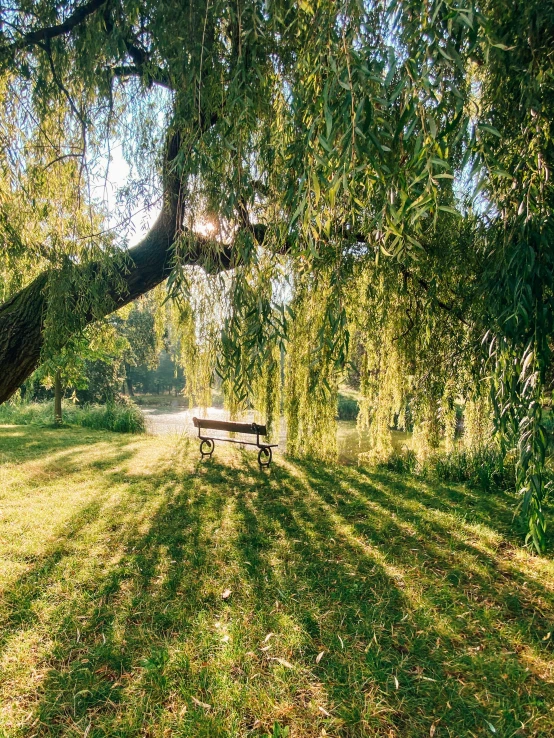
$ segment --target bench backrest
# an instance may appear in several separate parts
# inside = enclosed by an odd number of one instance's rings
[[[230,432],[235,432],[263,436],[267,435],[267,429],[265,425],[259,425],[255,423],[242,423],[230,421],[222,421],[207,419],[201,419],[193,417],[194,426],[201,429],[220,430]]]

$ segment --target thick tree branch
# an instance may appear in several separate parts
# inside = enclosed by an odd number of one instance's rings
[[[154,83],[169,90],[174,90],[173,86],[170,81],[168,76],[159,68],[148,67],[148,69],[141,67],[130,65],[120,65],[112,68],[112,72],[114,76],[124,78],[132,76],[136,76],[146,80],[149,83]]]
[[[106,5],[109,0],[92,0],[78,8],[62,23],[22,33],[21,37],[3,50],[25,49],[24,48],[35,45],[45,48],[51,40],[69,33],[97,11]],[[164,70],[152,63],[148,52],[129,40],[125,40],[125,47],[134,65],[123,65],[115,67],[112,70],[115,76],[138,76],[146,80],[150,83],[154,83],[173,91],[172,83]]]
[[[48,27],[38,29],[23,34],[22,38],[15,42],[14,46],[18,48],[22,48],[47,41],[66,34],[72,30],[100,8],[106,4],[108,0],[92,0],[77,8],[63,23]]]
[[[37,367],[40,361],[43,342],[44,319],[48,308],[48,295],[49,273],[45,272],[0,307],[0,403],[8,399]],[[178,200],[166,206],[145,238],[121,258],[112,283],[107,286],[107,302],[111,312],[127,304],[152,289],[168,277],[174,265],[176,239],[181,236],[178,218]],[[183,265],[199,265],[211,272],[232,268],[237,265],[233,245],[218,246],[214,253],[214,242],[190,232],[187,236],[188,248],[179,258]],[[91,311],[84,318],[84,323],[89,323],[100,317]],[[76,300],[77,295],[67,294],[67,301]],[[125,285],[122,291],[121,282]]]
[[[180,144],[179,137],[176,133],[169,138],[164,176],[165,189],[164,206],[159,217],[145,238],[136,246],[128,251],[117,266],[115,277],[107,286],[108,312],[118,309],[150,290],[168,277],[178,258],[181,265],[199,265],[211,273],[234,268],[240,264],[234,244],[214,244],[213,240],[182,230],[182,205],[179,179],[172,169],[171,161],[176,155]],[[43,342],[44,317],[48,308],[48,273],[43,273],[29,286],[15,295],[6,303],[0,306],[0,402],[7,400],[34,370],[40,361]],[[427,292],[431,292],[431,285],[402,266],[402,273]],[[258,243],[263,243],[266,235],[266,226],[259,224],[247,228]],[[469,325],[454,307],[435,298],[435,304],[463,323]],[[295,238],[291,236],[283,244],[278,253],[288,254]],[[85,316],[85,323],[91,322],[100,316],[91,312]],[[69,301],[78,297],[70,293],[67,297]],[[177,256],[175,247],[178,242],[180,248]]]
[[[107,286],[107,313],[117,309],[150,290],[168,277],[175,263],[175,245],[187,243],[187,248],[178,256],[183,265],[199,265],[212,272],[232,268],[237,265],[235,251],[232,244],[214,246],[214,242],[190,232],[185,235],[182,230],[183,210],[179,176],[172,165],[181,145],[179,133],[172,133],[168,137],[163,177],[164,197],[162,212],[146,236],[140,243],[118,259],[113,279]],[[0,307],[0,403],[8,399],[34,370],[39,365],[44,339],[44,321],[49,305],[49,273],[45,272]],[[101,316],[91,310],[82,318],[85,325]],[[254,237],[263,239],[266,230],[253,226]],[[66,299],[70,304],[79,297],[69,289]],[[85,268],[75,264],[77,271]]]
[[[131,74],[138,76],[144,79],[149,83],[153,82],[170,90],[174,89],[168,75],[158,66],[153,63],[149,53],[138,45],[138,42],[132,41],[125,39],[124,41],[127,52],[133,62],[133,65],[124,65],[114,68],[114,74],[119,69],[119,76],[127,76]]]
[[[470,328],[470,325],[453,305],[447,303],[435,297],[434,300],[437,306],[443,310],[449,313],[464,325]],[[401,265],[401,271],[404,276],[416,282],[425,292],[429,293],[431,290],[431,285],[424,279],[420,277],[416,277],[412,272],[405,267]]]
[[[172,161],[177,154],[180,144],[179,133],[169,133],[166,151],[164,173],[164,200],[161,214],[145,238],[122,259],[116,267],[113,282],[107,285],[107,304],[114,310],[129,302],[160,283],[170,272],[173,253],[173,244],[182,222],[182,207],[180,195],[180,181],[172,166]],[[49,305],[49,273],[45,272],[0,307],[0,403],[8,399],[34,370],[39,363],[44,340],[44,321]],[[69,290],[66,298],[70,304],[77,301],[78,296]],[[83,317],[84,324],[99,317],[91,312]],[[82,266],[74,265],[75,270],[83,270]],[[122,281],[126,288],[121,289]]]

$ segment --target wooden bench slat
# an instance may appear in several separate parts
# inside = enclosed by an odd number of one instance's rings
[[[213,430],[220,430],[230,432],[235,432],[263,436],[267,435],[267,429],[265,425],[258,425],[254,423],[242,423],[230,421],[222,421],[207,419],[200,419],[193,416],[193,422],[195,427]]]

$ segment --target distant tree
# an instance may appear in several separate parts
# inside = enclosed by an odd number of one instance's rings
[[[156,310],[158,306],[151,300],[144,299],[133,303],[129,312],[125,316],[119,313],[115,314],[113,322],[117,329],[119,334],[125,341],[126,347],[123,353],[127,391],[130,396],[134,396],[133,381],[133,368],[143,366],[149,369],[153,369],[158,365],[163,335],[163,325],[158,325],[156,319]]]
[[[67,388],[71,389],[73,402],[79,402],[78,391],[87,391],[89,400],[106,402],[114,399],[121,384],[121,372],[124,354],[127,349],[127,341],[117,333],[113,325],[102,323],[90,327],[81,333],[72,336],[58,354],[43,363],[33,375],[30,382],[37,383],[54,392],[54,422],[59,424],[63,423],[63,412],[62,401]]]

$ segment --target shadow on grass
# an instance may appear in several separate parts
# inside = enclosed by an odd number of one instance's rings
[[[44,460],[46,455],[50,461],[58,453],[78,453],[76,446],[87,446],[104,442],[109,445],[111,449],[127,449],[132,441],[129,437],[122,434],[115,434],[104,431],[96,431],[79,428],[57,427],[39,427],[30,425],[8,426],[0,424],[0,463],[10,463],[19,464],[37,459]]]
[[[460,487],[434,487],[390,474],[303,461],[279,460],[263,474],[249,452],[198,463],[195,444],[162,451],[154,467],[138,476],[142,450],[123,438],[93,471],[97,476],[95,495],[73,515],[45,555],[8,587],[2,656],[42,637],[44,646],[35,666],[42,674],[38,688],[22,687],[18,699],[28,700],[25,719],[12,735],[86,736],[257,736],[269,733],[274,722],[290,726],[292,736],[375,736],[420,737],[435,727],[435,735],[545,736],[554,731],[551,639],[554,604],[552,562],[525,555],[510,541],[511,499],[508,494],[484,497]],[[53,437],[41,441],[42,454],[65,452],[59,461],[70,475],[80,471],[79,451]],[[25,458],[40,458],[28,436],[20,440]],[[11,439],[13,458],[18,457],[18,436]]]

